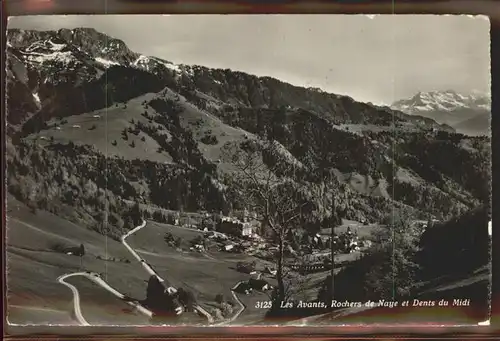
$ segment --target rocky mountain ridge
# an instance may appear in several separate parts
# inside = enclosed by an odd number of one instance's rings
[[[44,206],[61,202],[77,209],[90,225],[101,219],[96,216],[96,195],[113,198],[111,208],[117,216],[122,208],[120,198],[169,209],[225,211],[238,208],[242,201],[234,191],[233,166],[224,152],[232,149],[252,150],[265,154],[264,142],[271,137],[277,146],[272,152],[279,154],[283,166],[294,165],[294,174],[288,174],[305,192],[315,208],[307,224],[317,221],[321,204],[329,207],[334,197],[342,198],[338,204],[346,217],[355,220],[381,221],[395,206],[422,217],[435,216],[443,219],[475,207],[489,198],[489,142],[486,138],[471,138],[455,133],[453,129],[425,117],[409,115],[393,109],[357,102],[349,97],[291,85],[269,77],[259,77],[229,70],[174,64],[160,58],[146,56],[130,51],[125,43],[91,29],[80,29],[43,32],[8,30],[8,91],[7,102],[9,130],[9,189],[24,201],[41,201]],[[317,177],[319,170],[327,170],[329,198],[326,203],[314,197],[319,187]],[[93,190],[81,191],[82,186]]]
[[[39,73],[31,76],[28,86],[36,98],[43,103],[53,98],[53,88],[58,86],[81,87],[90,82],[98,82],[104,71],[114,67],[121,67],[129,70],[133,68],[151,73],[162,80],[162,85],[180,88],[195,88],[231,105],[258,108],[294,107],[312,110],[335,123],[388,123],[395,116],[397,121],[410,121],[418,127],[440,126],[429,120],[421,120],[390,109],[357,102],[350,97],[331,94],[315,89],[297,87],[269,77],[258,77],[225,69],[211,69],[200,66],[177,65],[159,58],[146,56],[130,51],[123,41],[113,38],[89,28],[77,28],[73,30],[43,31],[9,30],[7,34],[9,43],[8,55],[13,59],[17,59],[26,63],[27,72]]]

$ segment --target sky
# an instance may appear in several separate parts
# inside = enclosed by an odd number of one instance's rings
[[[166,59],[175,63],[202,65],[217,68],[228,68],[261,76],[270,76],[299,86],[318,87],[325,91],[351,96],[357,100],[379,104],[390,104],[396,100],[410,97],[420,91],[453,90],[467,94],[473,91],[489,93],[490,83],[489,21],[486,17],[423,15],[380,15],[374,16],[354,15],[72,15],[68,16],[29,16],[9,18],[8,28],[51,30],[63,28],[90,27],[124,41],[133,51]]]

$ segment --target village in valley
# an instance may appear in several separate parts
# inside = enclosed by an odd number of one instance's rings
[[[254,290],[261,291],[272,290],[277,273],[276,262],[278,247],[266,236],[261,222],[256,214],[246,210],[227,216],[203,212],[196,214],[173,213],[167,218],[173,225],[183,229],[190,229],[204,233],[189,241],[189,250],[182,250],[180,237],[176,237],[172,232],[166,232],[164,238],[166,243],[180,251],[185,251],[202,253],[219,252],[229,254],[239,254],[252,257],[252,261],[242,261],[237,263],[236,270],[249,275],[249,281],[240,283],[234,290],[243,294],[251,294]],[[343,265],[360,257],[363,251],[372,245],[369,235],[371,230],[376,230],[376,225],[345,220],[341,226],[335,226],[332,235],[332,228],[321,229],[316,233],[312,234],[306,231],[300,233],[295,231],[286,239],[284,252],[287,266],[290,270],[304,276],[312,274],[331,271],[332,265],[331,257],[332,249],[335,256],[334,263],[335,271],[340,270]],[[331,242],[333,234],[333,245]]]

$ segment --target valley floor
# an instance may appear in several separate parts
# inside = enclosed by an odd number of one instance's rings
[[[43,211],[34,214],[23,204],[9,196],[7,224],[8,309],[7,314],[9,323],[16,325],[79,325],[83,321],[91,325],[124,326],[157,324],[147,314],[122,300],[94,280],[93,273],[114,290],[135,300],[144,300],[149,275],[122,243]],[[250,295],[237,294],[231,290],[236,284],[248,280],[250,276],[235,270],[238,262],[257,261],[261,268],[272,264],[245,254],[235,254],[215,251],[199,252],[182,251],[167,245],[163,237],[168,233],[181,238],[184,245],[203,232],[201,231],[147,221],[145,226],[127,237],[127,243],[169,285],[191,291],[204,311],[210,314],[217,305],[215,298],[219,293],[234,303],[235,311],[243,304],[242,312],[235,319],[222,324],[241,325],[265,324],[264,319],[267,309],[257,308],[255,303],[269,300],[268,294],[256,292]],[[401,316],[401,321],[419,321],[422,308],[406,309],[403,313],[397,309],[371,308],[343,309],[332,313],[291,322],[291,324],[376,323]],[[489,269],[483,267],[467,278],[445,279],[428,285],[422,297],[441,296],[470,297],[473,289],[483,290],[489,281]],[[470,320],[473,310],[463,313],[456,309],[444,308],[426,308],[426,316],[441,316],[447,320],[463,322]],[[329,271],[307,275],[307,286],[302,294],[313,299]],[[206,325],[208,321],[203,314],[185,313],[182,318],[160,323],[201,324]],[[56,245],[76,246],[85,244],[86,253],[82,258],[54,251]],[[66,287],[58,280],[63,274],[83,273],[87,275],[69,277],[64,280]],[[355,260],[358,254],[338,255],[345,261]],[[78,292],[78,304],[75,295],[70,286]],[[277,285],[272,278],[266,278],[273,285]],[[339,226],[339,232],[345,227]],[[79,313],[75,306],[79,305]]]
[[[96,272],[110,286],[119,292],[138,300],[145,298],[148,275],[121,243],[42,211],[33,214],[22,204],[11,198],[8,207],[7,255],[8,277],[8,319],[11,324],[53,324],[74,325],[79,323],[74,315],[74,297],[69,289],[56,280],[64,274],[79,272]],[[161,224],[149,223],[146,227],[130,237],[127,241],[154,270],[171,285],[192,291],[203,308],[210,311],[215,304],[215,296],[222,293],[227,298],[233,298],[231,288],[241,281],[248,280],[248,275],[235,271],[236,262],[243,260],[248,261],[254,258],[245,255],[185,253],[181,254],[176,250],[167,246],[162,237],[167,231],[187,238],[199,232]],[[143,325],[152,323],[148,317],[141,314],[121,300],[87,278],[74,276],[64,280],[78,290],[82,315],[90,325]],[[234,323],[250,323],[263,318],[265,310],[253,308],[256,301],[269,298],[266,294],[258,293],[240,298],[246,308]],[[53,251],[53,245],[58,244],[75,246],[85,244],[86,253],[82,260],[77,257]],[[181,319],[180,323],[206,323],[206,319],[193,316],[191,320]]]

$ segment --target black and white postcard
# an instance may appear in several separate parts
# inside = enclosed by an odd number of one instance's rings
[[[6,111],[7,321],[14,326],[131,326],[164,325],[224,326],[389,324],[462,325],[488,323],[490,302],[491,176],[491,120],[489,20],[480,16],[396,15],[80,15],[11,17],[8,21],[6,71]]]

